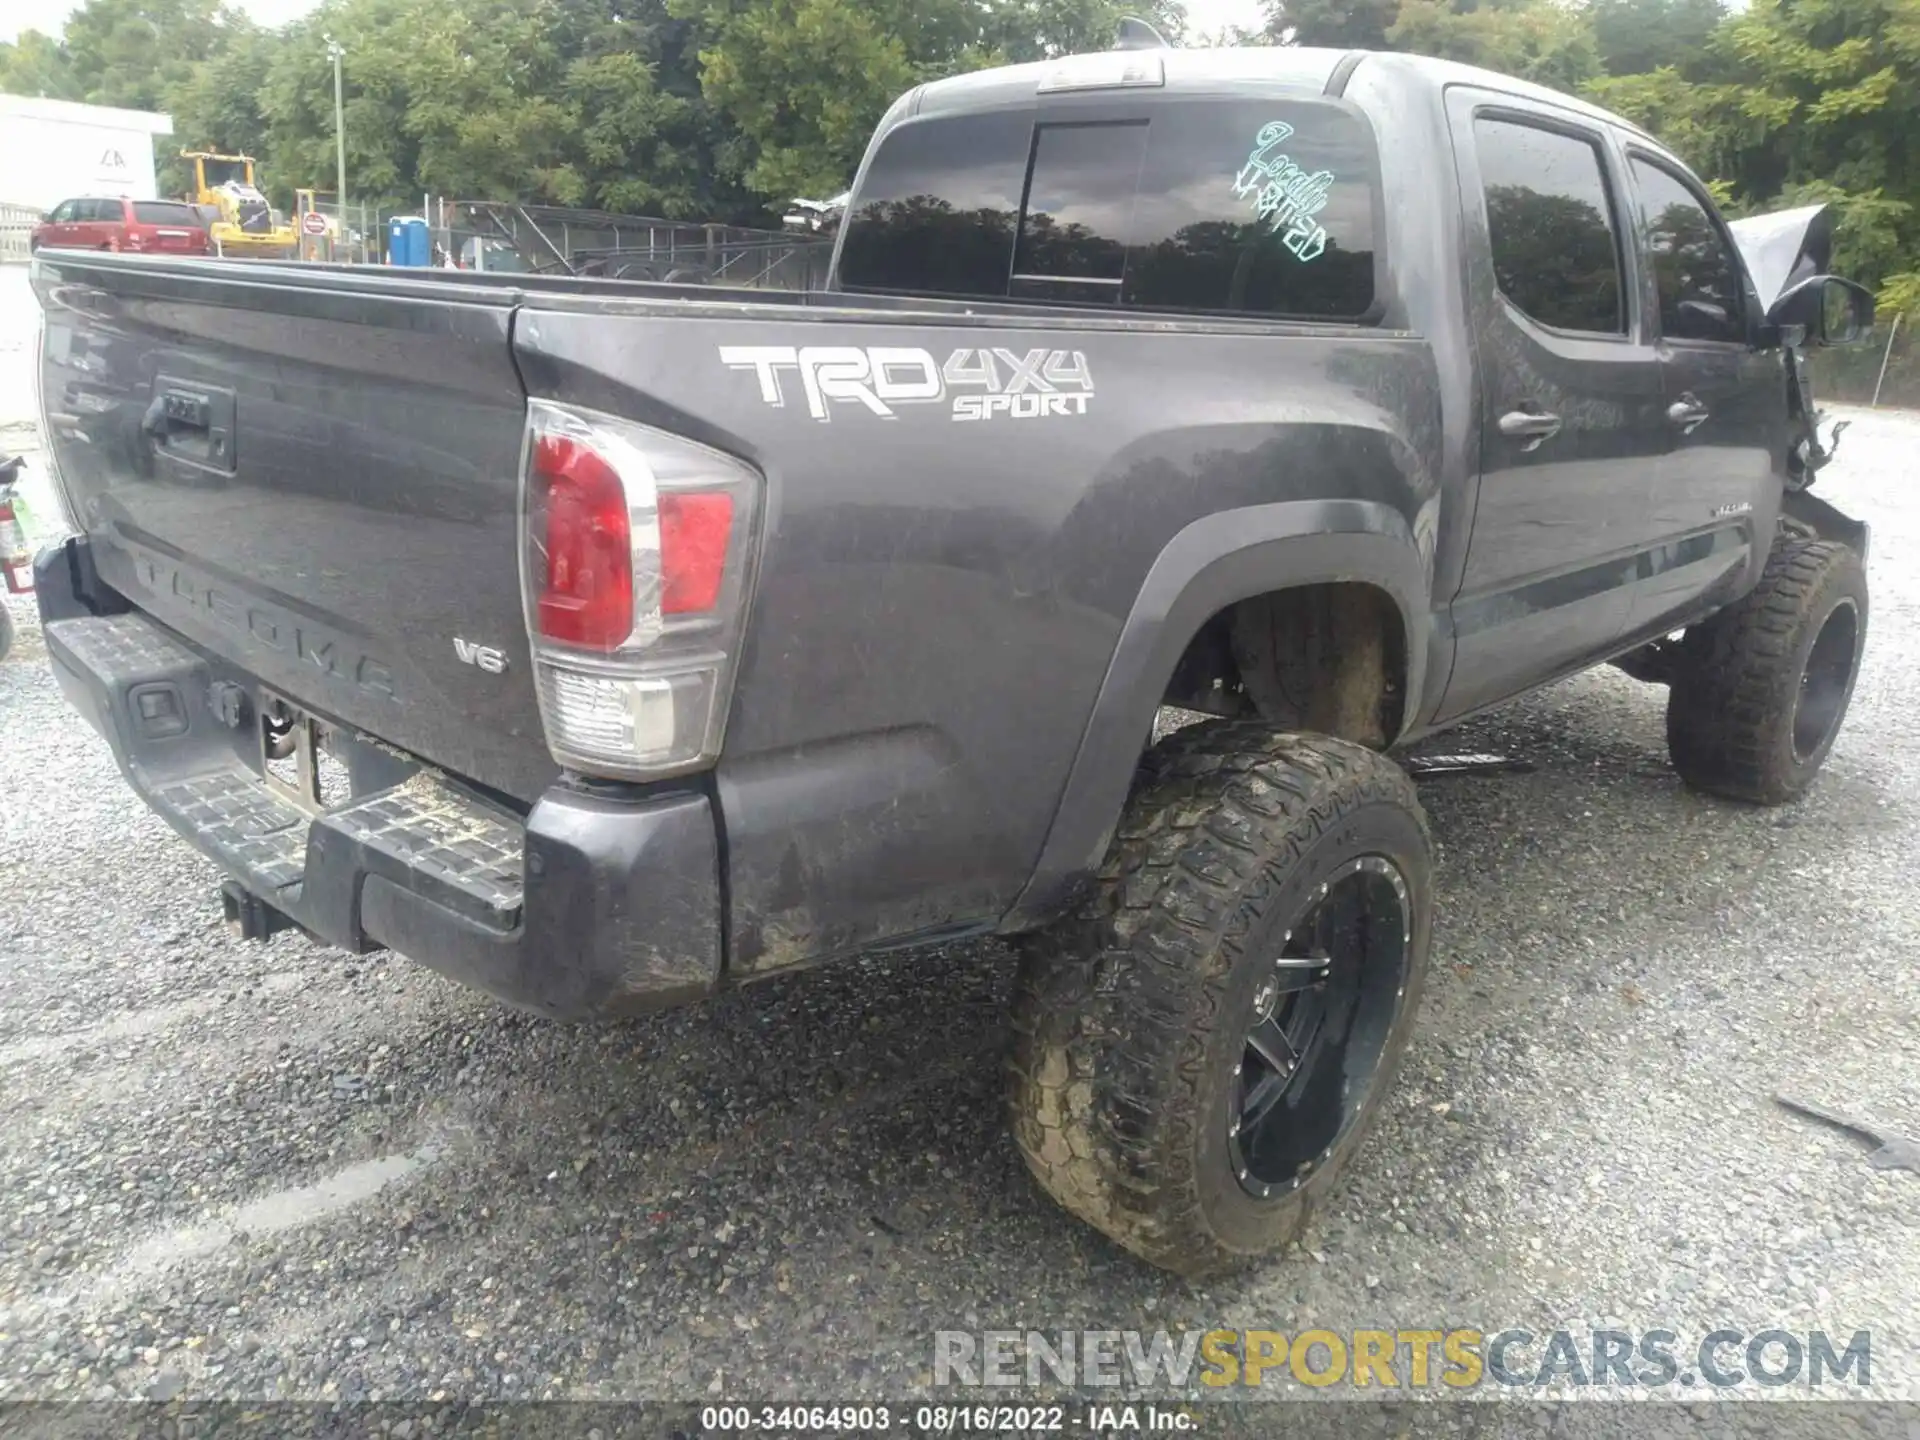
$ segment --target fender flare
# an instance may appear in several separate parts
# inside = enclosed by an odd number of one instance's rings
[[[1403,514],[1380,502],[1329,499],[1284,502],[1219,511],[1182,528],[1155,558],[1120,633],[1032,875],[1000,926],[1009,932],[1033,928],[1054,916],[1105,856],[1173,669],[1191,639],[1211,616],[1235,602],[1274,590],[1329,582],[1363,582],[1387,592],[1401,617],[1406,643],[1407,670],[1401,729],[1413,724],[1428,660],[1430,570]]]

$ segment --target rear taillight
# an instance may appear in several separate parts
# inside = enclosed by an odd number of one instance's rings
[[[598,413],[531,401],[522,475],[522,587],[539,699],[550,751],[561,764],[590,773],[647,779],[701,768],[719,754],[748,593],[761,478],[739,460],[677,436]]]

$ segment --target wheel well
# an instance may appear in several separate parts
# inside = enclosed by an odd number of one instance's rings
[[[1281,727],[1324,734],[1383,749],[1401,729],[1407,678],[1407,638],[1398,608],[1386,590],[1363,582],[1331,582],[1276,590],[1235,602],[1212,615],[1193,636],[1174,667],[1162,704],[1228,717],[1257,715]]]

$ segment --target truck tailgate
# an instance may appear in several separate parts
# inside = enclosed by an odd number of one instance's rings
[[[519,599],[516,503],[526,399],[509,351],[514,291],[400,279],[389,272],[298,272],[226,262],[171,264],[62,255],[40,259],[34,283],[47,318],[41,377],[50,442],[78,524],[90,535],[102,579],[191,641],[237,664],[292,701],[485,785],[530,801],[555,773],[542,738]],[[504,656],[504,676],[462,661],[476,646]]]

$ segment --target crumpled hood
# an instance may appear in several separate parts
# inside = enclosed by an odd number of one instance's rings
[[[1732,221],[1728,227],[1749,271],[1763,309],[1769,311],[1779,296],[1792,284],[1813,275],[1828,273],[1831,257],[1833,224],[1830,206],[1824,203]]]

